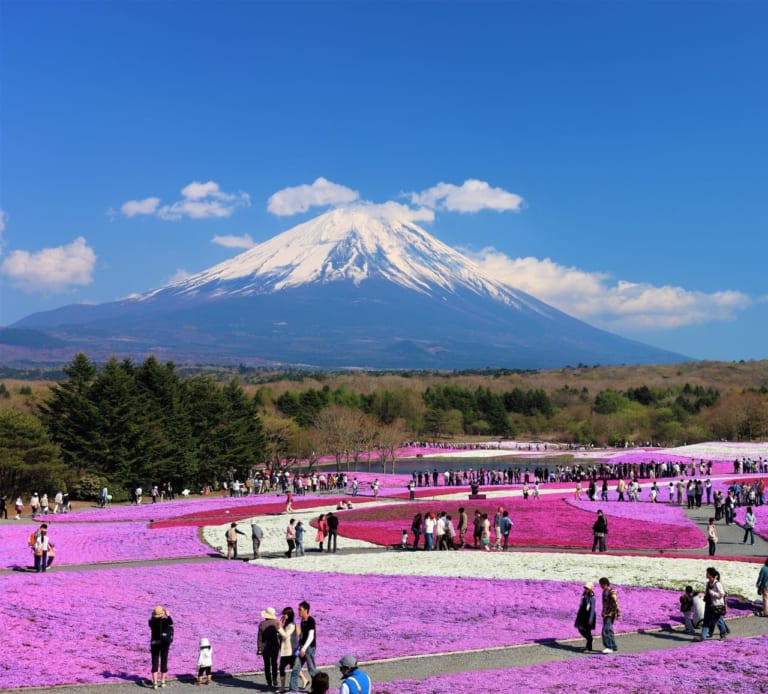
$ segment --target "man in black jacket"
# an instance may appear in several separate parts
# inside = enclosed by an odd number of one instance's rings
[[[328,525],[327,548],[327,552],[336,552],[337,546],[337,535],[339,523],[338,517],[330,511],[325,518]]]

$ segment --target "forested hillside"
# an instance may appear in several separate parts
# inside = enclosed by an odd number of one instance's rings
[[[6,379],[0,382],[0,492],[13,495],[37,485],[69,488],[74,495],[88,496],[105,484],[120,494],[138,485],[170,482],[177,488],[216,484],[232,476],[244,478],[255,465],[276,469],[307,459],[313,465],[320,456],[332,455],[340,467],[374,450],[381,461],[391,460],[397,447],[405,440],[538,439],[598,446],[648,442],[668,446],[714,439],[761,440],[768,438],[768,362],[719,363],[709,362],[653,367],[583,367],[537,372],[278,373],[251,369],[200,368],[183,374],[171,361],[163,365],[151,357],[141,364],[113,359],[99,366],[80,353],[63,369],[61,381]]]

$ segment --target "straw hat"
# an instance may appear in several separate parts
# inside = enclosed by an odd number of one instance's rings
[[[274,607],[269,607],[262,611],[261,612],[261,616],[266,619],[277,619],[276,611]]]
[[[153,617],[161,617],[165,616],[165,610],[160,604],[153,609]]]

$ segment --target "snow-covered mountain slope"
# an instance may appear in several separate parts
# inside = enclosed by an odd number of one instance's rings
[[[141,296],[142,300],[150,299],[162,292],[184,295],[204,291],[213,292],[219,296],[242,296],[270,293],[309,284],[350,281],[358,285],[367,280],[385,280],[403,288],[434,297],[465,290],[517,307],[524,305],[533,310],[545,310],[545,306],[528,295],[501,284],[486,276],[474,262],[435,238],[419,226],[403,218],[398,219],[390,212],[379,214],[363,205],[334,209],[280,234],[233,258],[195,275]]]

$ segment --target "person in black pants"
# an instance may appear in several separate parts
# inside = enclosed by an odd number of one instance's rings
[[[262,655],[264,664],[264,670],[268,687],[278,687],[278,658],[280,651],[280,636],[278,632],[279,624],[275,608],[270,607],[260,612],[263,620],[258,626],[257,653]]]
[[[338,517],[330,511],[325,519],[328,525],[327,551],[335,553],[337,548],[337,535],[339,523]]]
[[[167,610],[158,604],[153,610],[152,615],[148,622],[151,633],[150,647],[151,651],[152,684],[154,689],[158,689],[158,669],[161,675],[160,687],[165,687],[168,667],[168,656],[169,648],[173,639],[173,620]]]

